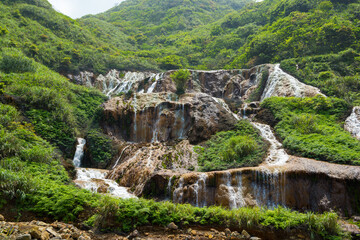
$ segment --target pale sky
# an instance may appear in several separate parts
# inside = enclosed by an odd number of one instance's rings
[[[53,6],[54,9],[60,12],[73,18],[78,18],[88,14],[94,14],[103,12],[113,7],[117,4],[121,2],[123,0],[49,0],[49,1]]]

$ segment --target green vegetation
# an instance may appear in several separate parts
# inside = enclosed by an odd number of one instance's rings
[[[102,168],[106,168],[110,162],[112,158],[114,152],[112,147],[111,140],[107,135],[102,134],[100,130],[93,129],[88,132],[88,133],[86,137],[88,149],[87,154],[87,156],[90,161],[91,162],[87,163],[85,164],[92,167]]]
[[[338,216],[334,213],[317,214],[309,213],[304,214],[279,207],[273,210],[268,210],[256,208],[242,208],[230,211],[220,207],[199,208],[188,205],[176,204],[168,202],[156,202],[152,200],[136,199],[123,200],[100,195],[76,188],[72,183],[60,162],[60,157],[49,143],[34,134],[31,124],[24,122],[17,110],[12,106],[0,104],[0,194],[1,198],[0,208],[5,207],[7,202],[16,203],[17,211],[29,211],[41,216],[64,221],[84,221],[85,224],[94,225],[101,230],[109,229],[124,232],[128,232],[139,226],[152,224],[164,226],[171,222],[182,225],[197,224],[202,225],[217,224],[230,227],[255,228],[262,226],[268,226],[277,229],[284,229],[301,227],[307,229],[316,236],[327,237],[334,235],[341,235],[337,222]],[[79,216],[88,216],[81,220]]]
[[[191,74],[189,70],[183,70],[181,69],[171,74],[170,76],[173,82],[174,81],[176,85],[176,92],[179,96],[180,95],[184,93],[186,89],[185,89],[187,81]]]
[[[326,98],[319,96],[314,98],[283,98],[275,97],[267,99],[261,104],[262,108],[269,109],[279,122],[275,127],[275,131],[283,141],[283,145],[293,154],[325,161],[344,164],[360,165],[360,142],[351,136],[348,132],[344,131],[341,124],[341,120],[350,112],[351,108],[344,100],[333,98]]]
[[[37,134],[59,147],[67,157],[72,154],[70,150],[74,147],[76,133],[85,132],[87,127],[99,105],[106,99],[99,91],[72,84],[65,78],[28,58],[18,51],[13,49],[2,49],[0,61],[0,66],[12,66],[11,68],[5,67],[7,73],[0,72],[0,79],[5,86],[3,90],[7,100],[12,102],[23,110],[23,115],[26,115],[32,123]],[[18,63],[14,65],[8,65],[9,59]],[[26,70],[24,73],[23,69],[27,69],[31,68],[31,72]],[[27,66],[30,68],[21,68]],[[1,71],[5,68],[0,68]]]
[[[349,49],[336,54],[321,55],[315,56],[291,59],[285,60],[281,62],[281,68],[288,72],[303,82],[320,88],[323,93],[327,95],[344,99],[349,103],[355,105],[360,105],[360,93],[359,95],[360,87],[360,54],[353,49]]]
[[[236,125],[234,130],[219,132],[215,135],[202,146],[197,146],[195,149],[199,155],[198,162],[201,171],[225,170],[226,169],[243,167],[248,166],[255,166],[261,163],[266,152],[267,146],[260,136],[258,131],[246,120],[242,120]]]

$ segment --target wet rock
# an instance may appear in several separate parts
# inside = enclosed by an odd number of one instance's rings
[[[197,235],[197,231],[195,230],[191,230],[191,232],[190,232],[193,236]]]
[[[23,234],[18,236],[17,235],[16,240],[31,240],[32,238],[30,234]]]
[[[232,233],[230,229],[228,228],[227,228],[224,230],[226,237],[229,237]]]
[[[0,221],[5,221],[5,217],[4,216],[0,214]]]
[[[127,238],[129,239],[133,239],[139,236],[139,234],[138,230],[135,230],[131,233],[130,234]]]
[[[42,232],[37,228],[32,228],[29,233],[31,234],[29,235],[33,236],[31,237],[37,239],[41,239],[42,235]]]
[[[177,230],[178,228],[178,227],[175,223],[171,222],[170,225],[169,223],[167,227],[172,230]]]
[[[250,239],[251,237],[251,235],[245,230],[244,229],[241,233],[245,238],[246,239]]]

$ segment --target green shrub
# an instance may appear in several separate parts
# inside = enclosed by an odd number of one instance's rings
[[[190,71],[185,69],[186,70],[179,70],[171,74],[170,76],[173,82],[174,81],[176,85],[176,93],[180,95],[184,93],[187,81],[191,74]]]
[[[266,152],[267,145],[262,139],[258,131],[246,120],[242,120],[235,126],[235,130],[219,132],[215,135],[202,146],[197,146],[193,149],[199,154],[198,161],[201,171],[225,170],[226,169],[258,165],[262,160]]]
[[[226,144],[224,152],[222,154],[225,161],[229,162],[238,160],[251,154],[258,148],[258,144],[257,143],[252,137],[246,136],[234,136],[229,139],[225,144]]]
[[[36,69],[33,60],[26,57],[22,54],[18,52],[12,51],[14,52],[3,52],[0,59],[0,70],[6,73],[18,73],[31,72],[35,72]]]
[[[86,156],[90,160],[87,164],[87,166],[105,168],[111,161],[113,153],[112,143],[111,139],[107,136],[101,133],[101,130],[91,129],[88,133],[86,137],[88,149]]]

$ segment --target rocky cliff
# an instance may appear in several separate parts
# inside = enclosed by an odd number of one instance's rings
[[[268,125],[252,122],[253,126],[258,129],[262,137],[269,142],[268,156],[260,167],[235,169],[225,171],[202,173],[197,172],[197,156],[193,146],[206,140],[219,131],[232,129],[239,118],[246,117],[251,113],[256,113],[259,108],[258,102],[272,96],[299,97],[311,97],[321,93],[317,88],[303,84],[293,77],[282,71],[278,65],[259,65],[249,70],[189,71],[190,75],[185,84],[185,94],[178,96],[176,86],[171,76],[174,71],[162,73],[140,72],[125,72],[111,71],[105,76],[95,76],[87,71],[77,76],[68,76],[74,81],[80,84],[98,88],[110,98],[103,106],[103,116],[101,122],[102,130],[120,146],[118,154],[113,160],[112,169],[106,177],[115,180],[138,196],[145,196],[160,199],[168,199],[178,203],[189,203],[198,206],[220,205],[231,208],[246,206],[263,206],[272,207],[280,205],[296,209],[317,211],[334,210],[344,214],[358,214],[357,206],[360,200],[355,196],[359,196],[360,192],[356,185],[360,180],[360,168],[330,164],[287,155]]]

